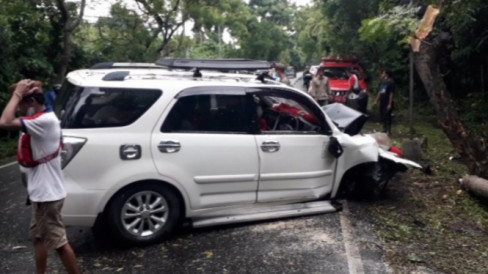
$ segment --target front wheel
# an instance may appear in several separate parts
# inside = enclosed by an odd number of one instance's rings
[[[394,166],[390,166],[385,162],[381,161],[376,163],[360,166],[356,169],[350,170],[345,176],[339,195],[348,198],[356,200],[377,200],[382,198],[386,193],[388,183],[397,171]]]
[[[167,186],[154,184],[142,185],[124,190],[115,197],[109,208],[108,215],[108,220],[111,231],[126,243],[139,245],[153,243],[162,240],[170,235],[178,224],[181,217],[181,210],[179,202],[175,192]]]
[[[366,182],[359,187],[359,191],[365,199],[375,200],[383,198],[386,194],[387,186],[393,174],[392,174],[385,170],[381,164],[378,163],[365,175],[364,182]]]

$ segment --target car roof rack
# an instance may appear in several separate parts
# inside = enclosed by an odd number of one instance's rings
[[[227,71],[240,71],[244,70],[248,71],[265,70],[269,69],[270,65],[269,61],[246,59],[241,59],[237,58],[233,59],[194,59],[172,58],[164,58],[156,61],[156,65],[164,66],[173,69],[196,69]]]
[[[329,62],[346,63],[358,63],[358,59],[356,58],[340,58],[328,57],[325,57],[321,58],[322,62]]]
[[[124,69],[139,68],[143,69],[154,68],[164,68],[164,67],[154,63],[150,63],[132,62],[102,62],[94,65],[89,69],[104,69],[119,68]]]

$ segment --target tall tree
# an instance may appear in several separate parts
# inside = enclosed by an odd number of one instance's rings
[[[140,62],[153,61],[157,59],[156,54],[152,47],[147,48],[147,45],[152,45],[152,37],[144,22],[135,11],[129,9],[119,3],[115,3],[111,8],[109,17],[100,18],[94,26],[90,25],[84,27],[95,31],[90,37],[93,39],[86,44],[92,45],[92,52],[97,55],[98,62],[105,61],[127,61]],[[78,40],[85,39],[88,35],[78,35]]]
[[[169,54],[169,50],[168,46],[172,38],[178,30],[182,28],[189,18],[187,13],[185,11],[185,0],[133,0],[137,3],[140,10],[148,22],[152,37],[151,42],[146,42],[146,48],[150,47],[152,42],[159,41],[155,51],[159,55],[166,56]]]
[[[28,77],[43,80],[50,78],[53,70],[48,58],[48,47],[51,43],[52,39],[50,35],[51,27],[44,14],[38,7],[37,1],[16,1],[0,0],[0,35],[0,40],[2,44],[0,48],[0,88],[5,90],[7,86],[17,81],[22,77]]]
[[[53,25],[57,25],[62,29],[61,36],[62,52],[60,57],[60,61],[57,72],[57,82],[62,82],[68,70],[72,56],[72,35],[75,29],[81,24],[86,3],[86,0],[81,0],[79,3],[79,7],[76,3],[63,0],[43,0],[43,3],[46,8],[49,17]]]
[[[327,55],[330,47],[321,47],[326,44],[327,35],[326,33],[328,21],[323,15],[320,9],[315,6],[319,4],[313,4],[315,5],[298,11],[294,21],[296,26],[295,28],[297,32],[297,44],[298,48],[303,54],[303,63],[307,65],[318,64],[323,56]]]
[[[358,57],[367,56],[367,49],[364,50],[359,47],[364,44],[359,42],[359,30],[362,20],[376,15],[377,13],[380,0],[371,0],[367,1],[359,0],[329,0],[323,2],[322,8],[323,16],[327,21],[327,31],[326,35],[327,39],[323,42],[322,48],[329,48],[332,55],[343,57]]]
[[[488,149],[487,145],[480,136],[476,136],[465,124],[451,95],[450,88],[446,83],[444,72],[451,70],[446,66],[453,65],[449,61],[452,55],[452,47],[448,46],[454,41],[457,41],[456,36],[452,29],[458,27],[459,24],[471,24],[457,18],[450,18],[460,10],[470,6],[459,3],[454,3],[446,6],[442,14],[436,29],[430,33],[426,40],[420,44],[419,51],[414,54],[414,61],[416,69],[436,113],[438,122],[453,146],[462,158],[472,174],[488,178]],[[363,35],[371,38],[376,36],[380,37],[391,32],[396,26],[400,29],[411,29],[411,17],[405,16],[404,7],[398,7],[390,13],[395,16],[382,15],[364,23],[369,26],[362,28]],[[485,43],[480,38],[479,43]],[[403,35],[402,40],[408,38]],[[469,22],[471,19],[464,18]],[[457,23],[452,25],[452,21]],[[414,35],[412,31],[409,35]],[[482,6],[481,2],[477,3]]]
[[[286,58],[280,54],[293,46],[289,38],[292,30],[289,27],[294,12],[288,4],[286,0],[251,0],[248,5],[252,16],[247,18],[246,27],[245,31],[236,33],[239,40],[240,54],[244,57],[268,60],[282,60]]]

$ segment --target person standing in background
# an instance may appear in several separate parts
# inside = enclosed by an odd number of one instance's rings
[[[378,94],[375,101],[375,105],[379,103],[379,112],[381,121],[383,125],[383,131],[390,135],[391,135],[392,113],[394,105],[394,98],[395,84],[393,80],[389,71],[383,70],[381,73],[381,80]]]
[[[312,80],[313,79],[313,75],[310,71],[310,67],[307,66],[304,71],[302,75],[303,81],[305,88],[306,91],[310,90],[309,89],[310,83]]]
[[[271,63],[268,73],[268,77],[275,81],[279,79],[278,78],[276,67],[277,66],[275,62]]]
[[[51,90],[44,92],[45,102],[46,107],[49,109],[53,109],[53,107],[57,94],[61,87],[61,84],[54,84],[52,90]]]
[[[289,86],[291,86],[291,83],[288,77],[286,76],[285,71],[285,66],[283,64],[280,64],[276,65],[276,72],[278,77],[279,82],[283,83]]]
[[[324,72],[325,68],[323,67],[319,67],[317,73],[316,77],[312,80],[310,84],[309,93],[317,102],[320,106],[322,106],[328,104],[328,103],[331,98],[331,93],[329,81],[328,77],[326,77]]]
[[[362,112],[363,113],[367,114],[367,105],[369,96],[366,90],[362,90],[361,86],[359,82],[359,78],[355,71],[354,67],[349,67],[346,71],[348,78],[349,88],[348,92],[354,99],[349,99],[349,95],[346,104],[347,105]]]

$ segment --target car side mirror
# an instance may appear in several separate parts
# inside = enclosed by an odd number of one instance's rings
[[[343,151],[343,149],[336,137],[332,136],[331,135],[329,142],[328,148],[327,148],[330,154],[336,158],[340,157],[342,155]]]

